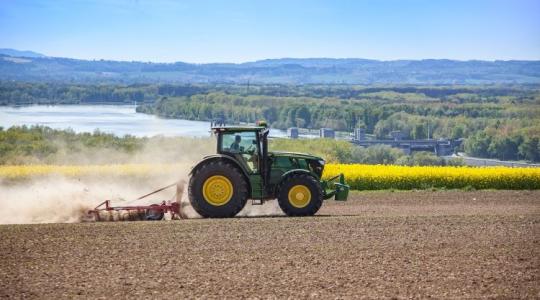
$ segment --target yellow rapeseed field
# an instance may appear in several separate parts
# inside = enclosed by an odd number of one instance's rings
[[[417,166],[413,167],[405,166],[381,165],[337,164],[330,164],[325,168],[324,177],[328,178],[341,173],[345,174],[346,180],[352,189],[359,190],[400,189],[406,190],[411,189],[436,188],[459,189],[464,188],[487,189],[540,189],[540,168],[481,167],[461,167]]]
[[[327,164],[323,178],[329,178],[343,172],[347,182],[353,190],[408,189],[438,188],[457,189],[465,188],[486,189],[540,189],[540,168],[476,167],[419,167],[376,165],[342,164]],[[77,178],[91,176],[156,176],[166,173],[185,173],[189,170],[190,166],[183,164],[121,164],[117,165],[40,165],[0,166],[0,179],[15,180],[33,178],[43,176],[56,175]]]

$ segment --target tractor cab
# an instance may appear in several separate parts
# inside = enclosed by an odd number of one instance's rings
[[[214,127],[212,128],[217,137],[217,153],[230,156],[237,160],[248,173],[253,174],[260,174],[266,166],[265,162],[267,162],[267,137],[270,130],[263,126],[251,127],[230,127]]]

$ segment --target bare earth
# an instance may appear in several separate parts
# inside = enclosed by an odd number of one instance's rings
[[[540,298],[540,191],[413,192],[356,192],[347,203],[326,202],[318,216],[306,218],[264,217],[206,220],[201,219],[176,221],[19,225],[0,225],[0,297],[17,298],[202,298],[379,298],[385,297],[408,298]]]

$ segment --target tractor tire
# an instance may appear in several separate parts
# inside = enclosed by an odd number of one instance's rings
[[[280,186],[278,194],[278,201],[279,205],[285,214],[289,216],[312,216],[319,210],[322,205],[323,199],[323,193],[320,184],[316,178],[307,174],[293,174],[284,180]]]
[[[248,196],[248,184],[240,170],[235,165],[223,160],[214,160],[206,163],[196,170],[190,179],[188,189],[188,194],[190,202],[197,213],[206,218],[222,218],[233,217],[243,209],[247,202]]]

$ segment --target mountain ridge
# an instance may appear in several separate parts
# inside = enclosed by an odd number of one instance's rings
[[[20,50],[9,48],[0,48],[0,54],[15,57],[27,57],[31,58],[40,57],[46,57],[46,55],[36,52],[28,50]]]
[[[43,56],[37,52],[13,50],[12,55],[5,54],[0,50],[0,80],[91,83],[237,83],[316,84],[497,84],[501,83],[540,84],[540,61],[518,60],[498,60],[494,61],[474,60],[427,59],[417,60],[390,60],[386,61],[360,58],[289,58],[269,59],[240,63],[217,63],[197,64],[184,62],[162,63],[133,61],[93,60]],[[16,56],[19,55],[33,55],[39,56]]]

